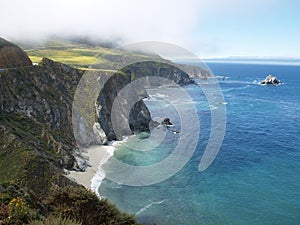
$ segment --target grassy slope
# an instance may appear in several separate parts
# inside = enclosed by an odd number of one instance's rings
[[[29,56],[33,63],[39,63],[43,57],[44,57],[66,64],[70,65],[75,68],[88,69],[92,65],[96,64],[98,68],[109,70],[114,68],[114,65],[118,63],[126,56],[126,58],[138,59],[143,60],[147,59],[151,60],[154,56],[149,56],[144,54],[129,52],[98,46],[94,46],[85,44],[63,41],[54,40],[50,40],[36,46],[32,49],[24,48]]]
[[[71,183],[64,177],[62,177],[62,171],[58,170],[57,160],[59,156],[55,150],[51,148],[52,141],[49,138],[50,130],[42,124],[23,115],[19,114],[0,114],[0,143],[2,144],[0,154],[0,181],[12,182],[13,184],[16,180],[21,184],[26,186],[42,195],[45,195],[53,183],[61,182],[55,179],[61,177],[66,184]],[[42,149],[42,151],[38,151],[38,149]],[[51,132],[55,132],[52,129]]]

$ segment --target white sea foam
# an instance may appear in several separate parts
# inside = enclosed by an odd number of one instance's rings
[[[211,105],[210,108],[210,110],[215,110],[219,108],[213,105]]]
[[[273,86],[270,84],[261,84],[260,82],[255,84],[258,84],[256,85],[265,86]],[[281,83],[272,85],[275,86],[280,86],[284,84],[283,82]]]
[[[114,152],[114,148],[110,148],[112,149],[105,149],[105,150],[107,154],[102,159],[99,163],[96,174],[93,177],[91,181],[91,190],[96,193],[100,198],[101,196],[99,194],[98,190],[102,182],[102,181],[105,177],[105,172],[102,168],[102,165],[107,162],[109,158],[113,156]]]
[[[149,94],[148,92],[149,98],[145,99],[148,100],[152,100],[150,99],[155,100],[160,100],[165,99],[169,96],[168,95],[159,93],[153,94]]]
[[[112,146],[112,148],[106,149],[105,150],[107,154],[102,159],[99,163],[96,174],[95,174],[91,180],[91,190],[97,194],[100,199],[101,197],[99,191],[99,189],[103,180],[106,176],[105,171],[102,167],[109,159],[111,157],[114,155],[115,147],[117,145],[128,141],[128,137],[123,137],[123,140],[121,141],[114,141],[110,143],[110,146]]]
[[[147,205],[139,210],[135,215],[137,215],[145,211],[153,205],[157,205],[161,204],[167,200],[165,198],[164,200],[155,202],[152,202]]]
[[[218,79],[223,79],[221,80],[225,79],[229,79],[231,77],[219,75],[216,75],[215,78]]]
[[[221,90],[224,92],[228,92],[236,90],[240,90],[249,88],[250,86],[251,85],[246,85],[246,86],[231,88]]]

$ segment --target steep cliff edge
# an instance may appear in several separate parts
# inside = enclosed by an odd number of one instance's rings
[[[65,169],[82,169],[76,163],[77,144],[88,146],[92,144],[101,144],[96,135],[92,125],[83,120],[84,128],[83,133],[87,138],[81,143],[76,143],[73,133],[72,118],[72,110],[73,96],[77,86],[84,72],[63,64],[47,59],[43,59],[41,63],[37,66],[9,69],[0,73],[0,113],[4,118],[1,120],[2,130],[4,134],[1,143],[7,148],[5,141],[8,134],[12,134],[16,140],[24,146],[30,146],[30,142],[34,143],[31,148],[38,155],[48,161],[59,170]],[[174,80],[176,83],[183,84],[193,83],[186,74],[172,66],[149,62],[150,63],[143,62],[143,63],[128,67],[112,76],[105,84],[97,100],[98,105],[101,109],[96,117],[98,121],[108,140],[114,140],[121,139],[123,135],[128,135],[136,132],[145,131],[149,131],[149,123],[151,123],[151,116],[147,108],[142,99],[145,94],[143,88],[135,90],[119,100],[122,105],[130,111],[130,115],[126,115],[126,110],[118,112],[115,116],[118,126],[117,133],[114,129],[111,119],[111,111],[113,103],[120,90],[134,80],[144,76],[159,76]],[[20,118],[20,122],[12,124],[11,121],[16,117]],[[30,139],[26,138],[33,129],[37,129]],[[95,116],[96,109],[92,107],[93,112]],[[95,123],[95,117],[93,119]]]
[[[76,89],[76,86],[82,74],[82,72],[65,65],[44,59],[39,66],[35,66],[13,69],[0,73],[0,113],[6,115],[13,115],[18,114],[29,119],[40,125],[45,130],[39,135],[49,136],[50,140],[48,148],[54,151],[56,156],[61,159],[60,164],[64,167],[70,169],[74,167],[74,160],[73,153],[76,148],[76,143],[73,137],[72,130],[71,106],[72,106],[73,95]],[[36,150],[43,154],[44,148]],[[29,129],[34,123],[28,123]]]
[[[32,64],[31,60],[29,58],[25,52],[19,47],[11,43],[0,37],[0,69],[3,68],[13,68],[18,67],[31,66]]]
[[[194,82],[186,73],[174,66],[166,63],[150,61],[145,61],[143,62],[135,63],[123,68],[122,70],[112,75],[106,82],[97,100],[97,102],[101,109],[99,112],[99,117],[98,121],[108,138],[108,140],[120,140],[122,136],[144,131],[150,131],[151,125],[153,122],[149,111],[142,99],[147,95],[144,85],[153,86],[162,86],[163,84],[159,78],[164,78],[169,81],[179,85],[184,85],[193,84]],[[126,86],[132,84],[132,82],[136,81],[140,78],[145,78],[145,82],[139,82],[140,85],[134,85],[126,91],[122,91]],[[118,97],[118,96],[122,90],[121,97]],[[115,107],[112,111],[113,104],[115,104]],[[114,102],[116,98],[117,103]],[[153,79],[148,79],[152,77]]]
[[[32,67],[31,62],[26,62],[26,53],[23,52],[18,64],[8,64],[13,68],[7,68],[7,63],[4,70],[0,70],[0,195],[5,192],[6,187],[10,188],[11,183],[29,189],[42,196],[48,196],[52,187],[79,186],[64,176],[66,170],[82,170],[77,161],[78,151],[78,144],[88,145],[104,143],[104,139],[111,140],[121,139],[123,135],[127,135],[135,132],[148,131],[152,120],[148,109],[142,100],[146,94],[143,87],[136,87],[126,94],[122,94],[116,101],[122,106],[121,110],[112,111],[113,103],[125,86],[140,78],[150,76],[164,77],[180,85],[184,85],[194,83],[187,74],[171,65],[154,62],[144,62],[131,65],[115,73],[106,80],[100,93],[96,93],[96,102],[89,103],[90,121],[83,121],[78,118],[78,128],[85,137],[80,144],[74,136],[73,129],[74,118],[72,118],[72,106],[76,90],[85,71],[78,70],[66,65],[44,58],[40,64]],[[134,224],[134,219],[124,214],[120,215],[117,210],[103,200],[94,204],[101,204],[101,213],[114,211],[114,214],[104,217],[107,225],[112,217],[116,224]],[[92,83],[102,82],[104,77],[102,72],[93,77]],[[85,109],[85,101],[91,101],[87,98],[82,100],[81,108]],[[103,140],[96,133],[103,130]],[[100,201],[93,196],[88,201]],[[99,127],[95,130],[95,122],[99,122]],[[114,129],[113,123],[117,123],[118,129]],[[91,215],[96,220],[99,215]],[[93,214],[92,209],[89,213],[85,215]],[[155,82],[151,85],[159,85]],[[124,217],[130,223],[126,223]],[[96,224],[91,222],[86,224]]]
[[[0,180],[8,182],[14,182],[18,179],[18,183],[27,187],[42,195],[47,195],[51,186],[56,185],[63,186],[73,184],[70,180],[63,175],[64,173],[63,169],[76,169],[76,161],[74,156],[77,146],[72,133],[71,107],[74,93],[82,72],[75,70],[68,66],[45,59],[39,66],[8,69],[0,73]]]

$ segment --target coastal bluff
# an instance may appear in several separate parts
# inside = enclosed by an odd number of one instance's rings
[[[80,170],[84,169],[78,161],[78,144],[86,147],[96,144],[105,144],[103,140],[119,140],[121,136],[143,131],[149,131],[152,121],[150,113],[143,100],[146,91],[138,88],[130,95],[120,99],[120,103],[130,106],[135,102],[127,120],[121,111],[115,118],[120,118],[119,124],[121,128],[118,134],[114,131],[111,119],[111,109],[114,100],[121,89],[135,79],[150,75],[171,79],[179,85],[184,85],[194,83],[187,74],[171,65],[149,62],[145,62],[131,66],[113,75],[106,83],[102,91],[98,94],[97,107],[92,108],[92,123],[79,119],[77,128],[81,130],[75,133],[84,134],[80,143],[74,136],[73,124],[76,120],[72,121],[72,105],[77,87],[84,73],[83,70],[75,69],[67,65],[45,58],[37,65],[32,65],[25,52],[19,48],[11,46],[21,51],[20,55],[27,56],[15,67],[0,72],[0,144],[2,144],[1,171],[5,171],[9,161],[16,155],[20,158],[24,158],[24,163],[19,163],[14,173],[9,174],[0,172],[0,178],[13,179],[17,176],[23,177],[25,183],[31,187],[41,191],[40,186],[44,186],[43,193],[50,187],[51,181],[44,178],[31,180],[32,175],[41,173],[35,168],[45,168],[50,177],[54,174],[58,175],[59,179],[54,179],[52,183],[70,183],[63,175],[65,170]],[[96,130],[92,128],[96,121],[100,126]],[[100,139],[98,133],[100,128],[104,137]],[[30,165],[36,165],[34,169],[24,169]],[[28,153],[36,157],[25,157]],[[5,46],[9,44],[1,39]],[[23,151],[16,151],[19,147]],[[85,104],[82,100],[82,109]]]
[[[96,93],[97,105],[92,104],[90,122],[80,117],[76,118],[72,117],[74,97],[76,91],[85,71],[45,58],[37,65],[33,65],[25,52],[20,48],[0,38],[0,162],[0,194],[7,197],[7,203],[0,205],[4,209],[9,202],[13,200],[10,190],[14,189],[21,197],[28,196],[28,206],[43,218],[49,216],[49,211],[43,211],[43,207],[51,210],[55,213],[81,222],[86,225],[103,224],[136,224],[134,216],[122,212],[105,200],[99,200],[97,196],[67,177],[69,171],[82,171],[86,169],[87,163],[80,153],[79,145],[86,147],[97,144],[105,144],[105,141],[118,140],[124,135],[144,131],[149,131],[152,121],[150,111],[142,100],[148,94],[141,88],[136,88],[128,96],[121,96],[119,102],[130,108],[130,114],[128,118],[125,116],[126,112],[118,111],[116,117],[121,128],[119,133],[115,132],[111,118],[111,110],[114,101],[118,94],[127,84],[140,77],[151,75],[170,79],[180,85],[192,84],[193,82],[187,74],[173,66],[150,62],[131,66],[122,71],[116,72],[105,84],[100,93]],[[82,134],[80,141],[74,137],[74,122],[79,125],[75,129],[80,129],[77,133]],[[61,203],[67,209],[62,213],[56,203]],[[85,102],[88,98],[80,102],[79,111],[85,108]],[[40,208],[31,204],[38,199]],[[0,216],[0,223],[10,218]],[[93,210],[87,207],[82,203],[93,206]],[[33,218],[19,224],[25,224]],[[74,204],[80,207],[72,208]],[[95,130],[94,124],[98,124]],[[98,137],[101,132],[102,137]]]
[[[26,53],[21,48],[6,40],[0,37],[0,69],[12,68],[28,66],[32,66],[32,63],[30,59]]]

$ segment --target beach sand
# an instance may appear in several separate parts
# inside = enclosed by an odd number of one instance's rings
[[[76,182],[86,187],[86,188],[91,190],[93,188],[91,187],[92,183],[91,180],[96,174],[98,170],[100,163],[103,164],[103,162],[107,160],[110,156],[110,152],[113,152],[114,148],[113,146],[93,146],[89,148],[88,147],[87,152],[81,153],[89,159],[88,162],[89,166],[87,168],[85,172],[70,171],[70,174],[68,175],[71,179],[75,179]]]

